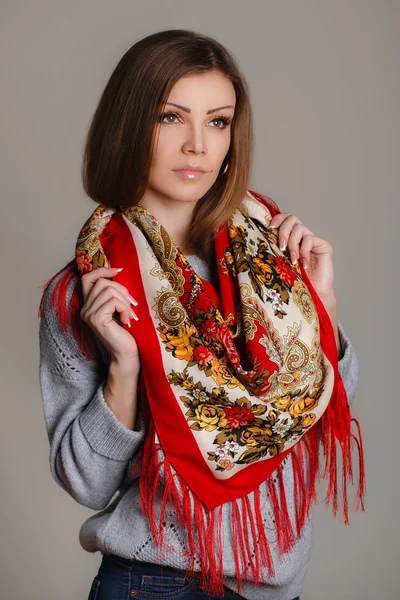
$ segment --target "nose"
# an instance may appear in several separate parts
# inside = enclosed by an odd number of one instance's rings
[[[206,154],[207,150],[205,139],[205,133],[202,125],[192,124],[187,130],[187,137],[184,143],[183,148],[184,153],[191,152],[197,154]]]

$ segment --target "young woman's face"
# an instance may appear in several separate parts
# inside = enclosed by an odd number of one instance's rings
[[[233,84],[226,76],[219,72],[214,72],[185,76],[178,80],[172,89],[156,126],[158,139],[151,168],[149,186],[146,195],[159,198],[190,202],[198,201],[213,185],[217,177],[224,159],[229,149],[231,137],[231,121],[233,117],[236,98]],[[183,171],[188,166],[204,169],[204,173],[192,173]]]

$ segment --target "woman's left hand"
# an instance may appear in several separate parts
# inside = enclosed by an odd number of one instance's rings
[[[287,246],[293,265],[298,261],[303,265],[312,284],[318,295],[322,299],[329,299],[335,297],[333,285],[334,277],[332,255],[332,244],[328,241],[317,236],[309,229],[295,216],[288,213],[278,213],[271,220],[270,228],[278,228],[278,243],[280,250],[284,251]]]

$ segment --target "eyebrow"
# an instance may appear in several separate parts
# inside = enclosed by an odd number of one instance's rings
[[[227,105],[225,106],[224,106],[208,110],[206,114],[210,114],[221,110],[225,108],[236,108],[232,105]],[[181,109],[186,112],[189,113],[191,112],[191,109],[187,107],[185,107],[181,105],[170,102],[166,102],[165,104],[169,104]]]

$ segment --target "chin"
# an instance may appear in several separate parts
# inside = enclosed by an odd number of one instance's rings
[[[159,191],[165,195],[176,201],[187,202],[196,202],[208,191],[209,187],[204,188],[204,186],[196,185],[196,182],[189,181],[191,182],[182,182],[184,183],[173,186],[173,189],[164,190],[160,189]]]

